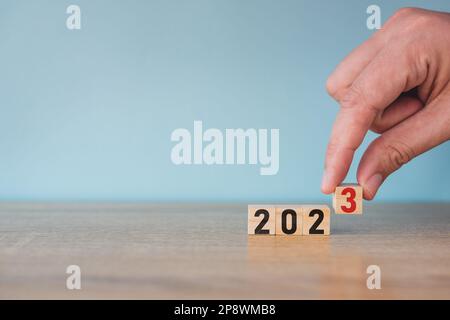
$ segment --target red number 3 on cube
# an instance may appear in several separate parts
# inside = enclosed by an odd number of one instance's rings
[[[333,206],[336,214],[362,214],[362,195],[363,191],[361,186],[356,184],[344,184],[337,187],[333,196]]]

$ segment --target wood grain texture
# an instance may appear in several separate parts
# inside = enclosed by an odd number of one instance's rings
[[[311,227],[316,232],[320,232],[324,235],[330,235],[331,223],[331,218],[330,209],[327,205],[323,205],[318,204],[318,205],[302,205],[303,217],[303,236],[319,236],[316,234],[311,233]],[[318,213],[314,213],[314,211],[319,211]],[[318,225],[315,224],[318,223]]]
[[[263,232],[269,235],[275,235],[276,231],[276,211],[274,205],[248,205],[248,235],[255,235],[257,232],[257,227],[263,225],[260,229],[259,233]],[[268,219],[264,224],[264,218],[268,213]],[[257,235],[260,236],[260,234]]]
[[[333,207],[336,214],[363,214],[363,188],[357,184],[346,183],[336,187],[335,191],[332,196],[333,196]],[[349,209],[352,208],[348,206],[352,203],[349,203],[348,198],[351,194],[347,193],[344,194],[342,193],[349,188],[353,189],[355,193],[355,197],[351,200],[354,202],[355,206],[354,210],[350,212],[347,212],[343,210],[342,206]]]
[[[301,299],[324,298],[331,299],[364,298],[373,299],[450,298],[450,204],[420,205],[366,205],[364,215],[332,215],[331,236],[303,237],[247,236],[247,205],[144,205],[10,204],[0,204],[0,299],[53,298],[65,299],[96,298],[178,299],[182,298],[201,299],[231,298],[236,299]],[[66,289],[66,267],[73,264],[80,265],[82,272],[82,291],[70,291]],[[382,290],[368,290],[366,286],[366,268],[371,264],[380,265],[382,273]]]
[[[301,205],[277,205],[275,210],[276,214],[276,232],[275,232],[277,236],[283,235],[294,236],[301,236],[303,233],[303,211]],[[286,224],[285,226],[287,229],[292,231],[292,233],[286,234],[283,230],[283,211],[286,216],[285,219]],[[285,210],[294,211],[290,214],[286,214]]]

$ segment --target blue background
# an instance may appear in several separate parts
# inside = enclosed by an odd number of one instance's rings
[[[450,11],[450,1],[266,1],[262,0],[126,1],[34,1],[0,0],[0,200],[185,201],[329,201],[331,197],[320,194],[324,152],[338,106],[324,90],[326,77],[350,50],[369,37],[372,32],[366,28],[366,7],[371,4],[379,4],[383,22],[397,9],[406,5]],[[170,133],[177,128],[192,129],[194,120],[202,120],[205,128],[280,128],[280,170],[277,176],[259,176],[259,166],[175,166],[170,159],[171,148]],[[450,147],[447,143],[420,157],[389,178],[380,191],[377,201],[450,201],[450,173],[448,169]],[[79,4],[82,11],[82,30],[72,32],[66,28],[66,7],[71,4]],[[355,180],[356,160],[347,180]],[[364,144],[373,139],[371,133]]]

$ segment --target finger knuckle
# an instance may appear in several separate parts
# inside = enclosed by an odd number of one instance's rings
[[[345,109],[352,109],[359,105],[361,101],[362,97],[362,93],[361,89],[357,86],[356,85],[352,85],[341,100],[341,107]]]
[[[335,89],[336,91],[335,86],[333,82],[332,77],[331,75],[330,78],[329,76],[326,82],[326,89],[328,93],[330,96],[334,96],[335,91]]]
[[[381,158],[383,159],[382,163],[383,169],[387,172],[392,172],[398,169],[408,162],[413,159],[414,155],[413,149],[406,144],[402,142],[398,141],[395,141],[384,144],[384,148],[383,153],[385,155]]]
[[[417,32],[422,33],[430,27],[436,23],[436,17],[428,11],[422,9],[411,7],[406,7],[398,10],[394,14],[387,22],[402,23],[402,34],[408,34],[413,32]]]
[[[330,76],[329,76],[326,82],[326,89],[329,95],[332,97],[336,98],[338,94],[339,88],[337,84],[333,75],[332,75]]]
[[[362,107],[367,108],[376,114],[380,111],[372,104],[368,100],[361,86],[356,83],[354,83],[348,90],[340,102],[343,109],[353,109],[358,107]]]
[[[397,20],[406,18],[411,16],[417,14],[418,10],[417,8],[411,7],[405,7],[398,9],[392,16],[390,20],[396,21]]]
[[[413,18],[411,18],[410,27],[413,31],[419,32],[421,34],[425,34],[425,31],[432,27],[436,22],[434,18],[434,17],[427,13],[423,13],[417,12]]]

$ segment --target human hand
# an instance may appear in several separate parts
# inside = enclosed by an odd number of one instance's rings
[[[390,174],[418,155],[450,139],[450,14],[413,8],[403,8],[392,16],[381,29],[343,60],[329,78],[327,82],[327,89],[330,95],[338,101],[341,107],[334,124],[326,155],[325,168],[322,184],[322,191],[327,194],[334,192],[336,186],[344,180],[351,164],[355,150],[360,146],[368,130],[381,134],[369,146],[363,155],[358,168],[357,177],[358,183],[363,187],[364,198],[369,200],[373,199],[379,187]]]

